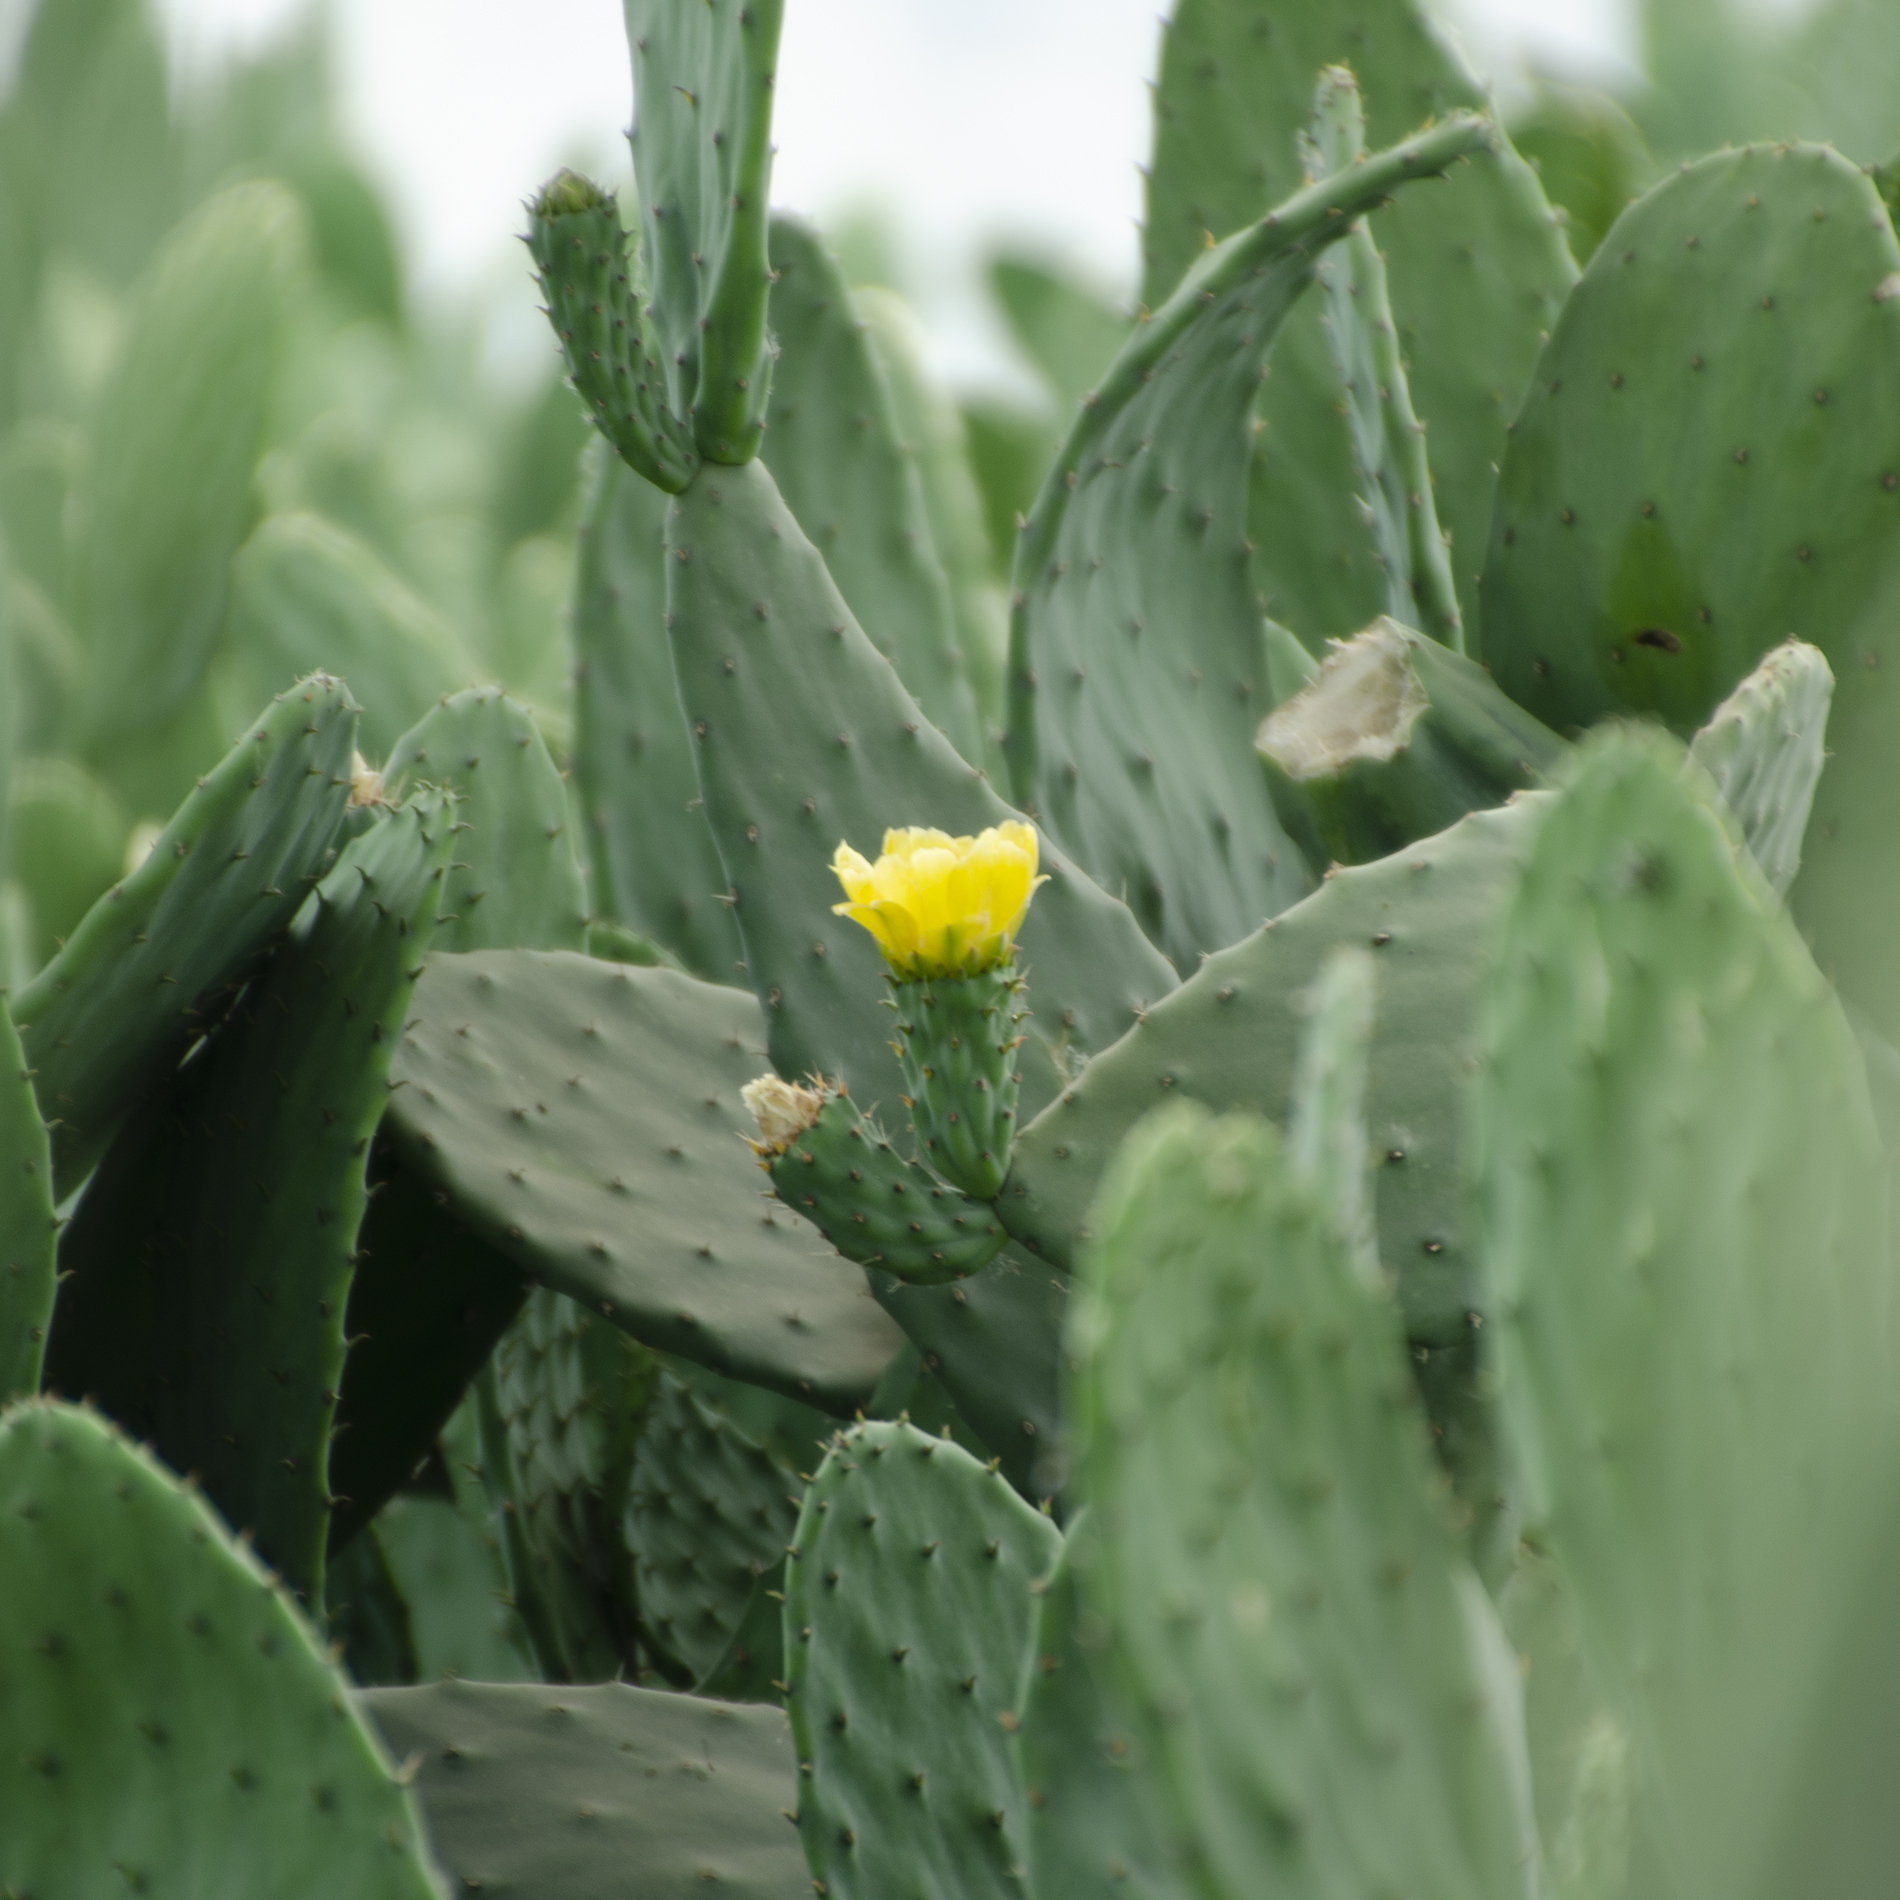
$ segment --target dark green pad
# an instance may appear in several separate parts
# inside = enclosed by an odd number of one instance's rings
[[[1300,1020],[1295,1004],[1336,944],[1367,946],[1377,960],[1379,1000],[1372,1042],[1368,1118],[1377,1167],[1375,1201],[1382,1265],[1397,1278],[1408,1334],[1416,1343],[1447,1344],[1465,1337],[1481,1296],[1475,1262],[1466,1241],[1459,1174],[1457,1111],[1476,997],[1484,977],[1486,932],[1516,875],[1544,793],[1499,811],[1476,814],[1395,857],[1334,875],[1312,898],[1242,944],[1213,958],[1019,1136],[1013,1178],[998,1202],[1008,1226],[1066,1265],[1091,1225],[1089,1210],[1110,1159],[1131,1127],[1148,1109],[1181,1095],[1220,1110],[1245,1107],[1277,1119],[1285,1113],[1295,1073]]]
[[[701,1402],[684,1384],[662,1371],[641,1416],[623,1530],[634,1561],[634,1582],[643,1628],[703,1685],[725,1659],[760,1588],[779,1569],[795,1525],[797,1479],[728,1419]],[[778,1604],[768,1603],[773,1622]]]
[[[627,466],[652,485],[673,493],[686,484],[698,462],[689,415],[673,407],[672,390],[638,257],[629,257],[627,235],[612,197],[575,172],[564,170],[546,185],[530,207],[529,248],[571,379],[590,415]]]
[[[698,779],[736,903],[751,983],[766,1012],[774,1068],[789,1079],[816,1072],[842,1079],[869,1112],[890,1104],[900,1081],[883,1010],[884,964],[867,932],[831,911],[843,894],[829,866],[840,839],[875,850],[887,827],[920,823],[970,835],[1016,816],[931,725],[865,636],[762,465],[733,471],[709,467],[668,512],[668,608],[681,701],[694,736]],[[1020,937],[1033,1008],[1024,1079],[1026,1113],[1048,1100],[1078,1058],[1113,1041],[1142,1007],[1174,986],[1174,974],[1121,907],[1043,839],[1042,865],[1052,880],[1038,892]]]
[[[366,1151],[390,1098],[389,1062],[409,1011],[452,843],[449,806],[434,797],[401,810],[356,841],[299,914],[289,939],[201,1053],[122,1127],[61,1241],[62,1285],[46,1362],[48,1388],[95,1399],[127,1429],[150,1438],[174,1468],[198,1472],[219,1509],[310,1602],[319,1602],[329,1514],[328,1441],[344,1365],[344,1319],[366,1194]]]
[[[559,1293],[538,1289],[501,1343],[493,1360],[493,1394],[504,1443],[483,1446],[484,1479],[505,1528],[503,1547],[511,1588],[546,1680],[582,1682],[648,1675],[654,1659],[642,1638],[630,1556],[623,1533],[636,1436],[659,1369],[635,1343]]]
[[[870,1277],[879,1300],[920,1352],[925,1369],[942,1383],[962,1419],[1000,1463],[1003,1472],[1024,1496],[1039,1502],[1060,1489],[1063,1473],[1059,1442],[1059,1361],[1071,1287],[1068,1275],[1012,1245],[979,1274],[944,1288],[910,1285],[873,1270]]]
[[[387,1141],[377,1141],[369,1159],[369,1204],[359,1231],[344,1330],[348,1344],[331,1443],[329,1481],[334,1502],[328,1536],[332,1552],[349,1540],[411,1478],[523,1302],[527,1287],[520,1269],[455,1221],[426,1182],[400,1164]]]
[[[1218,239],[1265,213],[1304,182],[1296,135],[1308,120],[1317,73],[1339,63],[1357,74],[1375,150],[1458,108],[1486,109],[1486,90],[1414,0],[1182,0],[1165,29],[1155,96],[1155,152],[1147,177],[1143,303],[1158,311],[1212,235]],[[1476,580],[1486,549],[1495,468],[1539,348],[1576,276],[1559,227],[1531,170],[1502,142],[1425,191],[1405,193],[1377,223],[1412,400],[1428,431],[1439,521],[1451,534],[1451,554],[1469,641],[1478,637]],[[1356,631],[1386,605],[1385,579],[1358,507],[1345,418],[1316,298],[1292,316],[1257,408],[1261,420],[1245,530],[1256,543],[1255,574],[1269,611],[1310,643]]]

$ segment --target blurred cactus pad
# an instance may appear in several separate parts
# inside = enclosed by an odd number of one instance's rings
[[[523,186],[514,309],[548,317],[533,375],[497,381],[481,310],[413,299],[394,217],[344,136],[324,15],[211,78],[174,74],[147,0],[26,0],[0,135],[0,1897],[369,1894],[1023,1900],[1886,1900],[1900,1860],[1900,9],[1888,0],[1635,0],[1643,72],[1610,93],[1536,77],[1495,96],[1422,0],[1176,0],[1161,32],[1139,262],[1123,300],[1020,248],[981,265],[1017,394],[946,388],[894,257],[924,254],[775,210],[773,113],[782,40],[820,30],[798,0],[623,0],[634,111],[625,163]]]

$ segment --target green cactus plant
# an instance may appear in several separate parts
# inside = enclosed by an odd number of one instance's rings
[[[330,1437],[329,1481],[334,1502],[327,1538],[332,1551],[345,1543],[411,1480],[524,1301],[527,1287],[519,1268],[453,1219],[421,1178],[401,1165],[387,1140],[372,1147],[367,1174],[369,1201],[358,1236],[345,1320],[346,1353]]]
[[[1900,1724],[1893,1385],[1900,1078],[1891,959],[1889,332],[1900,289],[1890,178],[1800,143],[1693,159],[1620,214],[1614,118],[1537,92],[1516,123],[1596,249],[1580,281],[1540,184],[1414,0],[1179,0],[1162,42],[1141,304],[1127,317],[1038,259],[999,261],[989,287],[1062,418],[949,401],[904,301],[770,205],[777,0],[624,0],[635,90],[631,188],[558,175],[527,208],[558,355],[498,424],[464,347],[404,300],[374,196],[328,139],[315,35],[169,106],[141,0],[43,0],[0,131],[0,656],[15,681],[0,754],[0,928],[18,1077],[0,1125],[0,1384],[94,1396],[114,1419],[34,1400],[0,1421],[0,1779],[0,1888],[91,1887],[434,1890],[427,1856],[470,1890],[1089,1896],[1442,1894],[1583,1900],[1857,1900],[1891,1886]],[[1724,126],[1824,97],[1760,48],[1862,49],[1841,132],[1872,159],[1878,9],[1838,0],[1812,31],[1726,36],[1711,0],[1658,70],[1721,57]],[[115,195],[88,154],[109,97],[146,169]],[[1663,90],[1638,105],[1658,153],[1692,141]],[[341,1645],[335,1671],[246,1537]],[[223,759],[236,712],[310,665]]]
[[[940,1180],[920,1161],[901,1156],[875,1121],[863,1115],[845,1094],[799,1089],[797,1125],[776,1144],[762,1114],[763,1160],[779,1199],[804,1215],[848,1259],[887,1270],[909,1284],[930,1285],[962,1278],[986,1267],[1008,1240],[994,1209]],[[748,1092],[758,1113],[757,1083]]]

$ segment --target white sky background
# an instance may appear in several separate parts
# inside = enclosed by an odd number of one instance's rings
[[[905,285],[922,307],[941,370],[960,386],[1009,384],[1011,356],[977,290],[976,266],[1000,238],[1070,265],[1119,298],[1131,295],[1137,276],[1138,167],[1149,147],[1147,84],[1157,59],[1159,0],[788,0],[777,95],[774,201],[826,223],[868,206],[882,208],[902,242]],[[525,289],[525,256],[508,240],[522,228],[522,198],[563,161],[617,179],[627,163],[617,136],[630,117],[630,84],[619,0],[336,0],[346,120],[364,160],[393,195],[417,294],[425,299],[481,295],[494,312],[493,352],[500,367],[546,348]],[[1505,85],[1526,65],[1585,81],[1627,71],[1634,51],[1628,0],[1442,0],[1477,67]],[[188,71],[280,32],[305,0],[159,0]],[[9,15],[24,12],[25,0],[0,0],[0,41]],[[1800,0],[1754,0],[1779,9]]]

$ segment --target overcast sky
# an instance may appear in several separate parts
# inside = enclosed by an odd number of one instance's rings
[[[972,293],[975,262],[995,238],[1021,239],[1066,260],[1118,295],[1135,284],[1140,163],[1150,141],[1146,89],[1157,56],[1159,0],[788,0],[777,99],[775,201],[830,222],[863,205],[883,205],[907,239],[903,264],[936,338],[941,367],[962,383],[1007,373]],[[347,120],[373,170],[392,189],[421,295],[466,295],[479,285],[510,305],[499,281],[521,267],[507,240],[521,228],[521,199],[560,162],[579,161],[605,173],[625,166],[616,136],[630,114],[630,86],[619,0],[337,0]],[[1479,69],[1506,81],[1527,60],[1583,78],[1615,73],[1632,55],[1627,0],[1445,0]],[[303,0],[159,0],[181,52],[197,67],[281,30]],[[533,334],[524,320],[515,342],[505,315],[497,342],[504,357]],[[23,12],[28,0],[0,0],[0,23]]]

